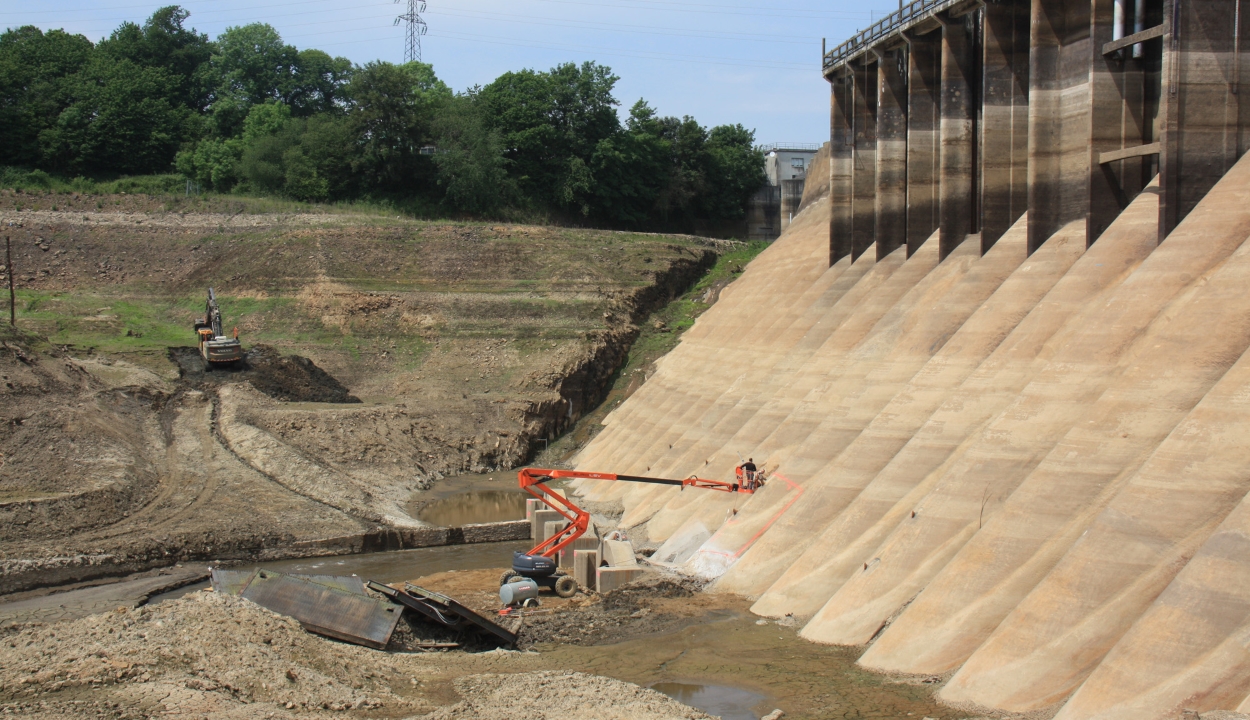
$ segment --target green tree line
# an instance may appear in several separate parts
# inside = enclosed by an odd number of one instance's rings
[[[722,228],[744,217],[747,200],[764,181],[762,153],[754,148],[754,133],[738,124],[704,128],[693,118],[662,117],[641,99],[621,122],[613,92],[618,76],[595,62],[505,73],[489,84],[454,93],[427,64],[372,62],[360,66],[318,50],[288,46],[273,27],[259,23],[229,28],[214,39],[187,27],[188,11],[173,5],[160,9],[141,25],[126,22],[99,43],[66,32],[26,26],[0,34],[0,164],[71,176],[107,177],[178,172],[212,191],[279,195],[303,201],[382,201],[425,215],[446,214],[486,217],[546,217],[558,221],[643,229],[689,230]]]

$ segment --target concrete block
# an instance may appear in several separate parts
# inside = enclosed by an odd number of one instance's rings
[[[537,498],[530,498],[526,500],[526,508],[525,519],[530,520],[534,512],[545,509],[547,505]]]
[[[634,580],[644,572],[643,568],[637,566],[633,567],[601,567],[596,569],[596,585],[598,593],[605,593],[618,588]]]
[[[573,553],[578,550],[598,550],[599,539],[590,533],[585,533],[559,552],[559,558],[558,565],[561,567],[574,567],[575,561]]]
[[[531,526],[531,538],[537,541],[541,541],[544,527],[547,522],[562,520],[563,518],[559,513],[553,510],[537,510],[530,516]]]
[[[597,574],[599,567],[598,551],[579,549],[573,551],[573,575],[579,586],[589,589],[596,588],[598,583]]]
[[[530,539],[530,522],[523,520],[503,522],[465,525],[460,528],[465,543],[495,542]]]
[[[601,551],[604,562],[611,567],[636,567],[637,563],[632,545],[629,541],[618,541],[605,539],[602,543]]]
[[[543,532],[540,538],[540,542],[544,542],[553,536],[558,534],[564,530],[569,524],[566,520],[561,519],[545,522],[543,528]]]

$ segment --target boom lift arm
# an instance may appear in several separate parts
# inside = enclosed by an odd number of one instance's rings
[[[753,494],[754,490],[745,485],[691,476],[680,480],[584,471],[536,468],[526,468],[519,471],[518,478],[520,487],[568,520],[569,524],[562,532],[552,536],[529,551],[526,556],[553,558],[560,551],[582,536],[589,527],[590,513],[578,507],[568,499],[553,492],[545,483],[554,479],[574,478],[647,483],[696,488],[733,493]]]

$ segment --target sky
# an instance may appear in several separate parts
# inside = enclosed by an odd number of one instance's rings
[[[615,91],[622,117],[636,100],[644,97],[661,115],[692,116],[705,126],[738,123],[755,130],[757,143],[820,143],[828,140],[828,86],[819,72],[822,37],[831,48],[899,6],[897,0],[783,0],[755,6],[744,0],[531,0],[521,3],[498,0],[429,0],[422,15],[429,32],[422,40],[422,60],[432,64],[437,75],[456,91],[488,83],[504,72],[526,68],[546,70],[560,63],[593,60],[611,67],[620,78]],[[404,61],[404,28],[393,24],[409,0],[185,0],[179,3],[192,14],[187,24],[213,37],[232,26],[264,21],[276,28],[286,42],[302,49],[317,48],[360,64],[375,60]],[[98,42],[124,21],[140,23],[168,0],[145,3],[140,0],[0,0],[0,27],[35,25],[44,29],[62,28]]]

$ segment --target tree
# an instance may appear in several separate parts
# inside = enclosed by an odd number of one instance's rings
[[[305,201],[335,200],[353,196],[356,192],[351,167],[355,147],[353,134],[347,118],[325,113],[308,118],[286,118],[277,129],[261,134],[244,133],[247,140],[234,141],[244,145],[237,165],[239,178],[252,190],[282,195]],[[255,129],[261,125],[250,116],[248,122]]]
[[[307,117],[318,113],[340,111],[346,99],[342,97],[345,86],[350,80],[353,69],[351,61],[342,57],[333,58],[321,50],[303,50],[298,53],[294,79],[287,101],[296,115]]]
[[[178,81],[163,69],[141,67],[128,60],[117,60],[99,53],[80,71],[66,80],[71,102],[58,116],[54,125],[40,131],[39,140],[46,164],[56,169],[75,172],[150,174],[169,170],[181,140],[183,123],[189,113],[185,107],[175,107],[168,99],[175,91]]]
[[[582,65],[563,64],[545,73],[528,70],[506,73],[480,91],[488,128],[501,132],[511,174],[525,194],[537,200],[538,204],[584,215],[589,211],[593,180],[589,169],[593,155],[600,142],[620,132],[612,92],[618,78],[606,67],[588,61]]]
[[[624,131],[599,143],[592,158],[591,168],[596,180],[595,193],[597,216],[611,224],[638,227],[651,222],[656,203],[667,182],[671,144],[662,136],[660,124],[655,121],[655,112],[645,101],[639,100],[632,108]]]
[[[418,187],[432,187],[434,170],[431,158],[421,155],[421,149],[433,142],[432,122],[440,107],[452,98],[451,90],[436,77],[430,65],[416,62],[399,65],[383,62],[372,62],[355,72],[347,90],[352,106],[349,117],[358,139],[359,151],[356,166],[365,189],[389,194],[409,192]]]
[[[45,33],[32,25],[0,33],[0,163],[33,166],[41,164],[43,157],[39,142],[40,133],[54,125],[61,113],[71,102],[70,83],[68,79],[86,65],[93,53],[93,44],[81,35],[72,35],[61,30],[52,30]]]
[[[244,26],[227,28],[216,40],[217,51],[210,58],[206,72],[208,84],[211,88],[210,105],[216,132],[221,137],[234,137],[240,132],[242,123],[253,105],[263,104],[266,100],[285,101],[294,88],[298,54],[294,47],[283,43],[279,34],[273,27],[263,23],[254,23]]]
[[[754,147],[754,131],[748,130],[739,124],[714,127],[709,133],[706,148],[708,159],[709,186],[704,205],[706,216],[713,221],[739,220],[745,217],[746,205],[750,198],[766,181],[763,152]]]
[[[503,140],[498,131],[488,129],[483,121],[477,88],[448,100],[436,115],[433,125],[437,148],[434,160],[437,167],[437,182],[444,189],[444,204],[455,211],[490,215],[511,200],[516,190],[507,174]]]
[[[133,23],[124,23],[107,39],[100,43],[98,50],[117,60],[128,60],[139,66],[164,69],[176,79],[174,93],[168,98],[172,104],[185,106],[196,111],[202,111],[208,104],[208,89],[204,85],[201,69],[210,59],[214,48],[207,36],[185,28],[184,23],[191,14],[177,5],[159,8],[141,27]]]

